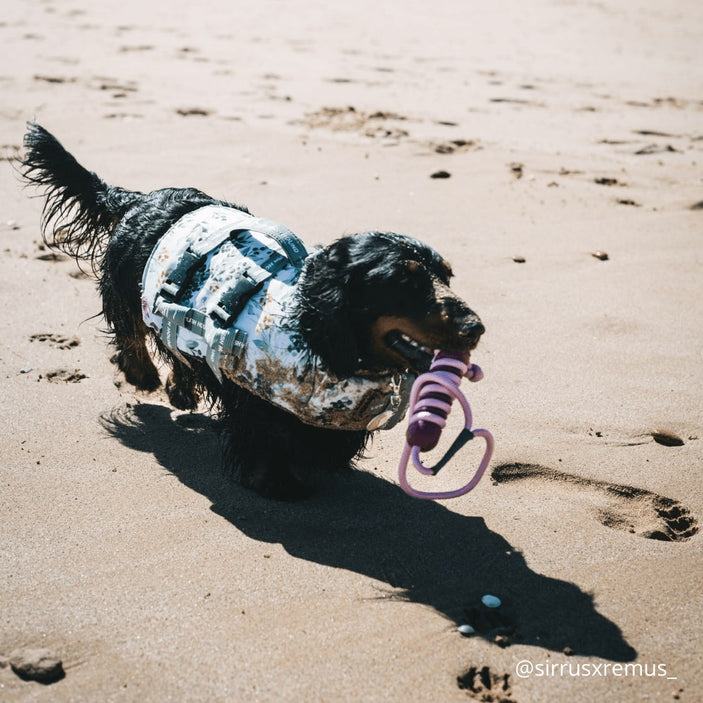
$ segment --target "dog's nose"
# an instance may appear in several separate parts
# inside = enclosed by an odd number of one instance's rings
[[[474,347],[477,344],[481,336],[485,332],[485,328],[480,320],[472,320],[463,325],[459,331],[459,336],[463,338]]]

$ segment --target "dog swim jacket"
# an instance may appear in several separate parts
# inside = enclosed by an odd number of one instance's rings
[[[294,234],[280,224],[254,217],[233,207],[209,205],[186,214],[159,240],[148,261],[142,280],[142,308],[144,321],[179,359],[187,364],[189,357],[204,359],[221,383],[223,376],[274,405],[293,414],[306,424],[334,429],[359,430],[390,429],[405,416],[414,374],[360,374],[343,378],[333,377],[319,356],[312,354],[297,331],[294,316],[296,286],[305,259],[312,255]]]

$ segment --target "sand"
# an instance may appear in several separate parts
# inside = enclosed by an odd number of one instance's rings
[[[137,394],[114,373],[93,282],[40,245],[40,202],[23,189],[9,163],[0,164],[1,299],[0,364],[2,383],[0,700],[7,701],[698,701],[702,685],[701,573],[703,343],[702,4],[689,0],[667,5],[649,0],[497,2],[293,3],[69,2],[31,0],[7,4],[0,18],[0,148],[6,160],[18,155],[27,119],[35,119],[56,134],[83,163],[111,183],[138,190],[187,185],[248,205],[254,213],[283,222],[311,244],[369,228],[418,235],[453,262],[456,288],[481,315],[488,330],[473,360],[484,368],[485,380],[467,389],[477,424],[493,431],[497,448],[488,475],[471,494],[449,502],[423,502],[404,495],[396,479],[404,429],[379,434],[359,470],[300,505],[264,501],[230,481],[222,466],[220,442],[206,413],[172,412],[163,393]],[[45,649],[62,660],[65,677],[49,685],[20,679],[8,664],[12,652]],[[479,449],[469,447],[431,485],[456,485],[474,469]],[[486,593],[501,598],[501,607],[489,611],[480,602]],[[654,441],[653,432],[681,438],[679,447]]]

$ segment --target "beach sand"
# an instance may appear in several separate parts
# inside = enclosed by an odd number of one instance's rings
[[[651,0],[498,2],[294,3],[70,2],[30,0],[8,4],[0,19],[1,252],[0,372],[2,376],[0,700],[7,701],[642,701],[701,701],[703,633],[701,629],[703,402],[703,121],[703,4],[688,0],[664,6]],[[143,191],[166,186],[193,186],[285,224],[310,244],[369,229],[394,230],[422,238],[453,262],[456,289],[481,316],[488,330],[473,358],[485,371],[485,380],[466,389],[477,425],[492,430],[497,444],[489,473],[472,493],[450,502],[426,502],[407,497],[397,485],[403,427],[377,435],[359,470],[299,505],[265,501],[231,481],[222,465],[220,441],[207,414],[173,412],[162,393],[138,394],[114,373],[94,283],[70,261],[43,248],[39,230],[41,202],[22,186],[9,161],[20,153],[26,120],[36,120],[55,134],[82,163],[112,184]],[[64,662],[65,678],[48,685],[20,679],[7,663],[12,651],[46,647]],[[474,470],[479,448],[469,447],[431,485],[454,485]],[[681,438],[679,447],[654,441],[659,431]],[[480,604],[485,593],[502,599],[496,610]],[[477,632],[466,638],[456,627],[470,624]]]

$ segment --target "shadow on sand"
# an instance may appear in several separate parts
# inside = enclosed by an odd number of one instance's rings
[[[409,498],[399,487],[360,470],[340,476],[327,490],[307,501],[291,504],[264,500],[228,478],[222,469],[221,444],[213,421],[203,415],[172,415],[170,409],[153,403],[119,408],[101,418],[104,428],[128,447],[153,454],[159,463],[185,485],[212,501],[212,510],[255,541],[280,543],[291,556],[329,566],[350,570],[388,584],[392,597],[429,606],[455,623],[472,623],[478,634],[503,646],[518,642],[560,652],[568,646],[574,654],[595,656],[616,661],[632,661],[637,652],[626,642],[618,626],[597,612],[591,596],[570,583],[536,573],[527,566],[524,556],[498,534],[488,529],[482,518],[458,515],[441,504]],[[494,611],[480,604],[483,593],[499,596],[504,604]]]

